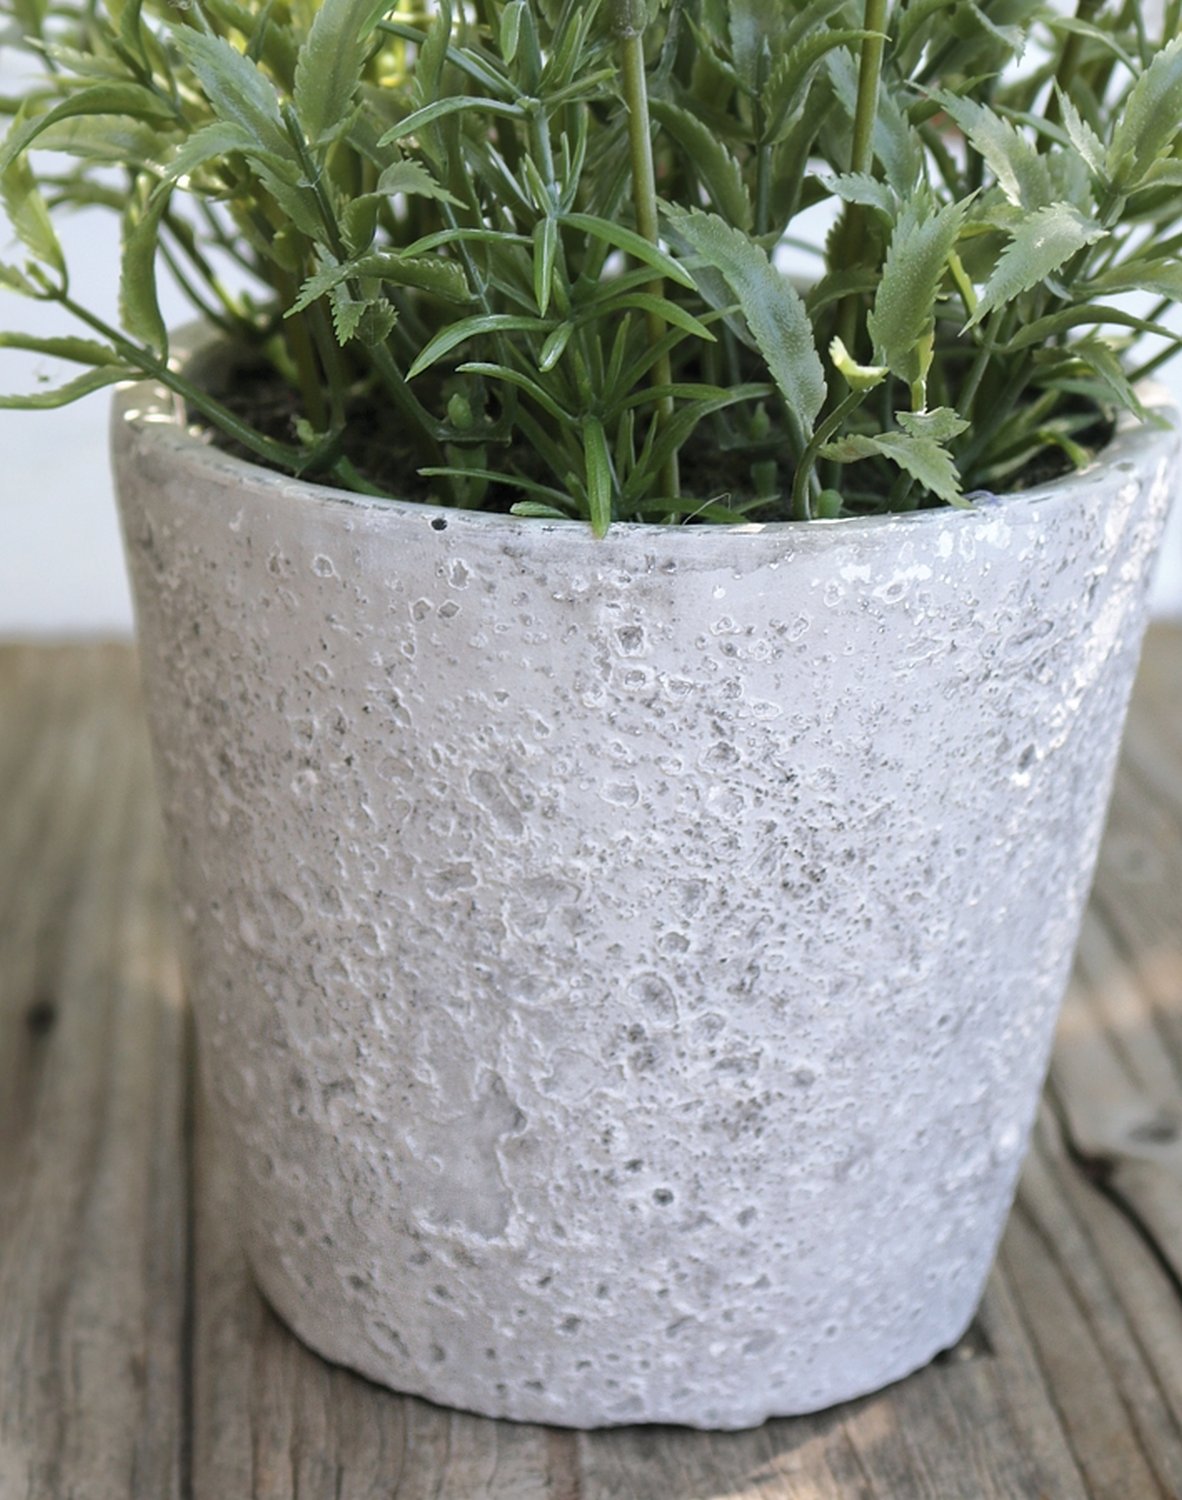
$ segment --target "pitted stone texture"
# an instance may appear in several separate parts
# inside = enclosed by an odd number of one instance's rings
[[[1176,430],[1125,433],[1086,476],[967,514],[943,511],[877,521],[697,529],[620,526],[597,542],[585,527],[366,502],[250,469],[168,424],[159,395],[142,386],[120,397],[114,447],[147,687],[206,1076],[242,1176],[241,1225],[256,1276],[278,1310],[317,1350],[396,1388],[493,1415],[583,1426],[653,1420],[729,1428],[824,1406],[903,1376],[959,1337],[974,1311],[1014,1189],[1094,861],[1143,622],[1146,582],[1175,476]]]

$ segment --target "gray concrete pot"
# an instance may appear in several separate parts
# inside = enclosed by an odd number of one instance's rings
[[[968,513],[731,529],[618,526],[601,542],[583,526],[370,502],[275,476],[215,451],[177,425],[171,402],[144,385],[119,396],[113,451],[205,1080],[241,1178],[241,1233],[259,1286],[314,1349],[394,1388],[491,1415],[579,1426],[655,1420],[730,1428],[823,1407],[902,1377],[954,1342],[972,1318],[1012,1198],[1094,862],[1142,629],[1147,581],[1176,471],[1178,428],[1125,430],[1090,473]]]

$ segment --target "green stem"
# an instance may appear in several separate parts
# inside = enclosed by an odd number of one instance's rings
[[[653,245],[659,243],[659,227],[644,51],[643,18],[638,0],[618,0],[615,9],[616,30],[621,42],[622,80],[627,111],[633,196],[638,232]],[[677,499],[681,493],[677,451],[673,451],[662,465],[660,480],[664,498]],[[666,354],[653,365],[650,377],[653,386],[672,385],[672,369],[670,357]],[[661,427],[673,418],[674,404],[672,397],[664,397],[657,406],[655,420]],[[655,314],[649,314],[648,321],[649,336],[655,343],[666,331],[665,321]],[[653,296],[664,297],[664,283],[658,279],[648,289]]]
[[[166,212],[163,222],[178,247],[202,279],[220,305],[224,315],[235,324],[241,324],[244,312],[226,290],[217,274],[201,250],[193,230],[185,221],[178,219],[172,212]]]
[[[383,345],[378,345],[368,352],[373,367],[400,414],[408,420],[411,436],[420,455],[432,464],[441,462],[443,454],[437,437],[438,426],[411,391],[389,352]],[[283,108],[284,120],[307,177],[313,186],[320,216],[334,256],[342,262],[350,259],[331,202],[324,186],[323,175],[311,157],[293,107],[286,104]],[[351,296],[360,297],[357,282],[351,279],[346,284]],[[338,393],[334,391],[334,406]]]
[[[312,336],[328,388],[328,411],[324,412],[323,391],[320,405],[322,413],[320,423],[312,422],[319,432],[328,429],[338,433],[344,429],[348,378],[344,365],[343,351],[336,337],[331,315],[325,303],[319,302],[306,310]]]
[[[1005,309],[997,308],[989,315],[985,332],[968,377],[960,390],[956,403],[957,410],[967,419],[971,421],[973,404],[982,380],[991,364],[998,339],[1001,315]]]
[[[297,316],[286,321],[283,333],[295,365],[301,396],[310,421],[317,431],[323,431],[326,423],[326,412],[321,377],[307,323],[304,318]],[[281,271],[276,277],[285,307],[295,302],[298,289],[294,280],[285,273]]]
[[[770,231],[770,208],[772,148],[766,137],[767,132],[763,98],[765,88],[768,55],[766,47],[760,51],[757,74],[757,95],[755,103],[755,116],[756,138],[758,142],[756,158],[756,179],[754,213],[754,226],[757,237],[765,235]]]
[[[1178,350],[1174,345],[1168,346],[1130,372],[1128,377],[1131,384],[1135,385],[1153,374],[1163,365],[1177,356]]]
[[[1068,36],[1063,48],[1055,75],[1055,79],[1061,91],[1067,94],[1077,69],[1085,38],[1079,32],[1072,32]],[[1090,21],[1104,0],[1078,0],[1076,20]],[[1045,112],[1045,118],[1052,123],[1061,123],[1062,115],[1057,91],[1052,90]]]
[[[972,440],[959,458],[959,466],[967,484],[970,478],[973,466],[989,448],[998,433],[1008,420],[1019,400],[1026,390],[1034,362],[1028,357],[1021,361],[1016,369],[1011,370],[1004,390],[998,392],[997,398],[989,408],[989,416],[974,424]]]
[[[170,247],[161,241],[160,252],[167,268],[179,288],[200,314],[202,318],[218,328],[226,335],[233,337],[238,331],[233,322],[220,310],[213,307],[193,284]]]
[[[865,0],[864,29],[875,34],[862,40],[850,166],[851,173],[867,173],[873,165],[873,130],[877,118],[878,100],[885,46],[884,34],[887,20],[887,0]],[[858,205],[851,204],[847,206],[840,242],[841,248],[840,264],[846,268],[858,260],[864,232],[864,214]],[[839,310],[838,331],[846,346],[856,359],[859,347],[858,332],[860,297],[852,295],[844,300]]]
[[[549,119],[539,100],[530,111],[530,138],[536,162],[549,198],[547,213],[557,214],[561,194],[553,156]],[[587,405],[591,392],[598,387],[588,369],[588,353],[596,348],[594,340],[586,338],[580,329],[571,341],[569,352],[582,402]],[[566,271],[565,250],[559,233],[556,259],[560,274],[554,279],[555,306],[563,317],[569,316],[571,307],[568,290],[570,279]]]
[[[265,462],[289,473],[298,473],[307,456],[301,451],[268,438],[242,421],[228,408],[195,385],[157,356],[130,341],[118,330],[112,327],[64,294],[57,299],[66,311],[106,338],[126,361],[147,376],[168,387],[220,429]]]
[[[809,492],[809,482],[820,450],[837,431],[843,421],[859,407],[866,398],[867,392],[850,390],[839,404],[814,432],[804,449],[794,475],[792,498],[792,519],[797,520],[811,520],[811,510]]]

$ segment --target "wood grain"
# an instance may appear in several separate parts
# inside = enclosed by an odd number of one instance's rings
[[[236,1241],[233,1186],[193,1078],[191,1041],[176,968],[160,842],[130,651],[116,646],[0,649],[0,1500],[655,1500],[1180,1500],[1182,1486],[1182,630],[1157,628],[1147,648],[1099,871],[1033,1149],[982,1310],[966,1341],[923,1372],[876,1396],[809,1418],[773,1422],[752,1433],[718,1435],[648,1427],[587,1434],[492,1422],[392,1394],[319,1360],[289,1334],[252,1288]]]
[[[187,1151],[183,1135],[188,1055],[158,838],[132,664],[125,649],[6,653],[1,674],[5,813],[0,828],[0,1447],[0,1495],[18,1500],[119,1500],[141,1495],[167,1500],[182,1493],[184,1328],[186,1304]]]

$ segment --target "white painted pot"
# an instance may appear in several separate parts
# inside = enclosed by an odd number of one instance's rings
[[[492,1415],[580,1426],[653,1420],[732,1428],[825,1406],[900,1378],[958,1339],[973,1315],[1012,1198],[1094,862],[1179,445],[1177,426],[1124,431],[1090,473],[966,513],[725,529],[619,525],[601,542],[584,526],[371,502],[272,475],[215,451],[177,426],[170,402],[144,385],[119,397],[113,444],[152,723],[206,1081],[241,1176],[241,1231],[259,1286],[314,1349],[389,1386]]]

